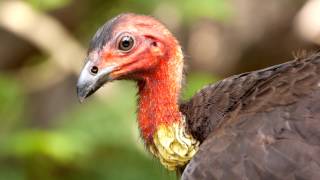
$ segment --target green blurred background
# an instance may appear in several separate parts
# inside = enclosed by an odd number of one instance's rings
[[[136,90],[134,82],[116,82],[107,85],[85,103],[80,105],[76,98],[75,84],[86,53],[88,42],[99,26],[112,17],[122,12],[135,12],[155,16],[167,25],[180,41],[184,51],[187,66],[186,83],[182,98],[187,99],[204,85],[236,73],[253,70],[293,59],[293,52],[298,52],[304,49],[310,51],[319,49],[320,39],[320,25],[318,21],[320,5],[313,0],[272,0],[268,1],[250,0],[178,0],[174,1],[140,0],[27,0],[23,1],[13,0],[0,0],[0,180],[23,180],[90,179],[94,180],[107,179],[140,179],[176,179],[175,173],[169,172],[147,153],[140,138],[136,120]]]

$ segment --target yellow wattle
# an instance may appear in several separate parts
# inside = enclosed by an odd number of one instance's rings
[[[166,125],[160,125],[155,132],[153,138],[153,145],[150,145],[149,148],[152,154],[159,158],[161,163],[169,170],[175,170],[179,167],[186,165],[196,153],[199,147],[199,142],[186,132],[185,124],[183,120],[172,124],[170,126]]]

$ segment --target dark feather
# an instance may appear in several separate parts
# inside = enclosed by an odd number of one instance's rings
[[[126,14],[121,14],[108,21],[98,29],[93,38],[91,39],[89,47],[88,52],[90,52],[94,50],[101,50],[106,43],[111,40],[111,39],[113,35],[113,30],[116,24],[118,24],[121,19],[121,18],[125,17]]]
[[[233,76],[203,89],[188,102],[181,105],[181,110],[186,116],[187,123],[189,132],[202,143],[198,152],[187,166],[182,175],[183,180],[206,180],[223,179],[227,180],[236,179],[256,180],[285,179],[291,180],[306,179],[320,179],[320,54],[315,54],[306,58],[296,60],[261,70]]]

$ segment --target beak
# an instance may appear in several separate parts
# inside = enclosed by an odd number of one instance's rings
[[[104,68],[100,70],[97,71],[99,72],[95,74],[91,73],[91,68],[93,67],[93,63],[89,60],[82,70],[79,77],[77,84],[77,94],[78,98],[81,103],[88,97],[98,90],[101,86],[107,82],[112,80],[109,76],[109,75],[116,67],[116,65],[111,65]]]

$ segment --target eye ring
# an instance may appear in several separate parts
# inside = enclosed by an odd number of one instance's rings
[[[126,52],[130,50],[131,50],[134,45],[135,41],[134,43],[134,38],[132,36],[128,35],[123,35],[125,36],[122,36],[118,44],[118,49],[122,51]]]

